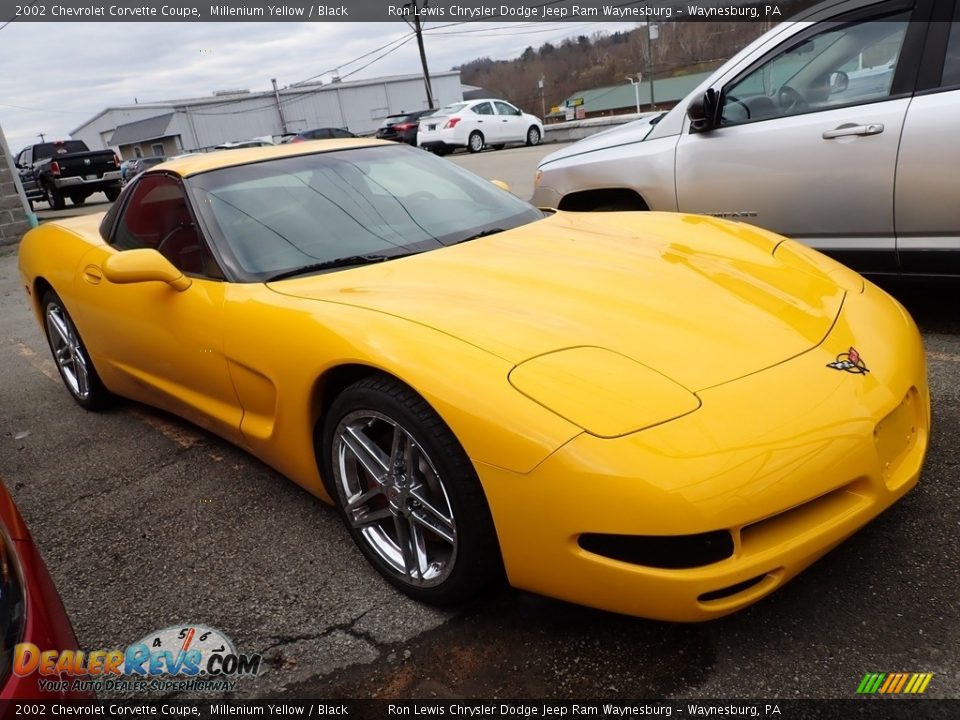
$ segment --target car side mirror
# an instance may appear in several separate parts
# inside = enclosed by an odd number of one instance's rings
[[[837,93],[844,92],[849,86],[849,77],[847,73],[841,70],[837,70],[830,74],[829,78],[830,92],[833,93]]]
[[[701,98],[697,98],[690,102],[687,108],[687,115],[691,122],[691,130],[695,132],[703,132],[708,131],[716,127],[716,118],[718,103],[718,93],[712,88],[707,90]]]
[[[102,267],[104,275],[108,281],[117,284],[130,284],[157,281],[166,283],[179,292],[186,291],[193,282],[156,250],[144,248],[122,251],[107,258]]]
[[[490,179],[490,183],[504,191],[512,193],[512,188],[505,182],[500,180],[494,179]]]

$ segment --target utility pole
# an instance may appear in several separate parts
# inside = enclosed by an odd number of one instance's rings
[[[427,95],[428,109],[434,109],[434,102],[425,51],[421,26],[418,11],[420,6],[418,0],[412,0],[405,6],[413,17],[413,23],[407,20],[408,24],[413,27],[416,34],[423,73],[425,90]],[[423,7],[427,7],[429,0],[423,0]]]
[[[277,80],[274,77],[271,81],[273,88],[277,108],[282,128],[282,134],[288,134],[288,128],[278,90]]]
[[[648,21],[646,25],[647,42],[649,59],[648,62],[648,68],[650,92],[650,101],[651,111],[655,111],[656,107],[654,95],[654,58],[652,41],[658,37],[658,27],[653,25]]]

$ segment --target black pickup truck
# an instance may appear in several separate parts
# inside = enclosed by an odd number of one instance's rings
[[[35,201],[44,200],[54,209],[64,209],[66,197],[75,205],[82,205],[89,196],[102,190],[110,201],[115,201],[121,191],[120,160],[112,150],[90,151],[84,142],[79,140],[69,140],[36,144],[23,149],[16,158],[16,163],[25,192],[32,208]]]

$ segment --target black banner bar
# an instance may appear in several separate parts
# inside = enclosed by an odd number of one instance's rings
[[[422,22],[518,22],[578,22],[709,21],[747,21],[778,22],[788,18],[797,8],[809,5],[795,0],[689,0],[682,2],[675,0],[431,0],[426,5],[405,0],[201,0],[0,0],[0,21],[51,22],[332,22],[341,21],[364,22],[407,21],[416,13]]]
[[[174,718],[315,718],[321,720],[336,718],[376,719],[407,718],[422,720],[437,718],[464,720],[509,720],[536,718],[599,719],[631,718],[645,720],[649,718],[769,718],[777,720],[952,720],[960,716],[960,701],[905,696],[896,698],[877,697],[845,700],[735,700],[721,699],[699,700],[538,700],[347,700],[335,699],[217,700],[190,700],[0,701],[0,718],[136,718],[151,717]]]

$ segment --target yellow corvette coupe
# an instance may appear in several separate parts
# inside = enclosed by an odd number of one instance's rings
[[[930,413],[924,354],[917,328],[900,304],[852,271],[795,242],[752,227],[701,216],[653,213],[579,214],[539,210],[453,164],[407,146],[353,139],[196,155],[160,165],[136,178],[106,215],[46,223],[23,238],[19,258],[23,281],[67,389],[82,407],[96,410],[117,394],[169,410],[243,447],[321,498],[335,503],[359,549],[388,581],[414,598],[438,604],[458,602],[506,578],[515,587],[598,608],[668,620],[705,620],[741,609],[773,591],[903,496],[916,483],[927,447]]]

